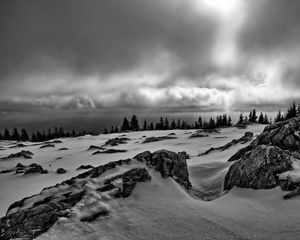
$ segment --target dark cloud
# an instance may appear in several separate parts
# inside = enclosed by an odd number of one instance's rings
[[[300,3],[296,0],[252,0],[229,1],[225,4],[238,3],[242,6],[224,14],[224,2],[218,0],[213,10],[199,4],[205,0],[84,0],[26,0],[1,0],[0,5],[0,73],[0,107],[3,111],[16,110],[64,109],[78,111],[84,109],[157,109],[182,111],[189,109],[205,111],[219,109],[234,110],[261,105],[269,109],[300,97],[299,91],[300,37]]]

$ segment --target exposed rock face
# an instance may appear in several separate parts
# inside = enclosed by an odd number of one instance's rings
[[[232,164],[225,178],[224,186],[224,190],[230,190],[234,186],[245,188],[262,189],[267,189],[272,188],[279,185],[279,181],[278,174],[285,172],[292,169],[292,165],[293,159],[292,155],[288,152],[281,149],[277,147],[271,146],[261,145],[244,155],[241,159]]]
[[[68,150],[68,148],[62,148],[58,149],[58,151],[61,151]]]
[[[150,167],[155,169],[161,173],[162,177],[172,177],[187,189],[191,189],[191,185],[189,181],[186,160],[186,155],[183,153],[176,153],[164,150],[153,153],[145,152],[138,155],[133,159],[126,159],[113,162],[97,167],[91,169],[57,185],[52,187],[46,188],[36,195],[21,200],[14,203],[8,208],[6,216],[0,219],[0,239],[6,240],[18,238],[25,239],[32,239],[46,231],[61,217],[71,217],[68,211],[80,201],[84,201],[93,191],[100,194],[105,193],[116,198],[121,197],[125,198],[130,196],[136,185],[140,182],[150,181],[151,177],[146,169]],[[133,168],[119,175],[111,177],[102,181],[101,179],[96,179],[106,172],[119,166],[131,164],[134,160],[135,164]],[[79,217],[81,221],[92,221],[103,214],[109,214],[109,210],[101,208],[97,211],[93,211],[91,215]],[[144,165],[144,167],[136,167],[136,163]]]
[[[134,158],[140,161],[146,162],[147,165],[152,167],[159,172],[160,172],[162,177],[166,178],[171,177],[180,184],[184,186],[188,190],[190,190],[192,185],[189,180],[189,178],[186,160],[187,156],[185,152],[179,153],[177,154],[173,152],[165,150],[160,150],[152,154],[148,151],[142,153],[135,156]]]
[[[3,157],[2,160],[7,160],[13,158],[22,158],[20,157],[27,159],[31,159],[33,154],[32,152],[24,150],[21,151],[17,153],[8,155],[7,157]]]
[[[14,145],[9,148],[20,148],[27,147],[27,146],[21,143]]]
[[[252,140],[253,136],[253,133],[251,132],[246,132],[242,137],[238,139],[234,139],[230,142],[220,147],[215,148],[211,148],[209,149],[205,152],[200,155],[206,155],[213,151],[219,150],[217,151],[223,151],[233,146],[234,146],[239,143],[244,144]]]

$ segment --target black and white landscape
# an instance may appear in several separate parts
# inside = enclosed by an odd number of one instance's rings
[[[20,239],[67,240],[72,239],[103,240],[246,239],[300,239],[300,70],[300,2],[295,0],[115,0],[0,0],[0,240]]]

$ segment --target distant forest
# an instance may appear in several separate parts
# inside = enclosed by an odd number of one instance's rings
[[[173,118],[171,121],[167,118],[161,117],[158,122],[148,122],[145,120],[141,126],[136,115],[133,115],[129,121],[126,117],[124,118],[121,126],[112,126],[109,130],[105,127],[104,134],[131,131],[141,131],[183,129],[212,129],[222,127],[229,127],[233,125],[231,116],[226,114],[219,115],[214,118],[212,117],[207,121],[200,116],[196,122],[190,125],[187,121],[177,119],[176,122]],[[6,127],[4,131],[0,131],[0,140],[27,141],[38,142],[47,141],[52,139],[74,137],[82,136],[88,134],[92,135],[96,133],[83,131],[77,132],[74,130],[68,131],[61,127],[56,127],[53,129],[48,129],[48,131],[37,131],[30,136],[24,128],[20,131],[15,127],[11,133]],[[255,109],[250,111],[249,115],[240,114],[237,124],[244,124],[253,123],[268,124],[273,122],[277,122],[300,116],[300,105],[297,106],[294,101],[293,104],[283,113],[279,110],[277,116],[273,120],[263,113],[261,112],[258,116]]]

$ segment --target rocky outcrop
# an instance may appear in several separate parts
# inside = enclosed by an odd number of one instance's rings
[[[21,200],[14,203],[8,208],[6,216],[0,219],[0,239],[6,240],[18,238],[25,239],[32,239],[46,231],[61,217],[74,217],[74,215],[70,215],[70,209],[77,206],[79,211],[83,204],[85,210],[83,214],[78,216],[81,221],[93,221],[99,216],[109,214],[109,208],[101,207],[101,198],[96,195],[107,194],[104,196],[109,196],[115,198],[125,198],[131,195],[136,185],[140,182],[151,181],[151,176],[146,169],[153,168],[160,172],[162,177],[171,177],[187,189],[191,189],[191,185],[189,181],[185,153],[176,153],[164,150],[152,153],[148,152],[144,152],[131,159],[120,160],[93,168],[55,186],[46,188],[36,195]],[[121,174],[101,179],[102,175],[108,171],[123,165],[129,165],[134,162],[133,168]],[[96,197],[96,202],[100,207],[91,206],[92,210],[84,203],[90,204],[89,197]],[[137,168],[137,164],[145,165]],[[90,211],[89,215],[85,213]]]
[[[227,161],[235,161],[231,166],[225,177],[224,188],[225,190],[229,190],[234,186],[257,189],[265,189],[272,188],[279,185],[284,191],[293,191],[284,197],[287,199],[300,193],[300,183],[298,180],[287,178],[280,178],[278,174],[293,170],[293,163],[297,162],[299,165],[300,157],[300,140],[299,136],[300,118],[292,119],[268,125],[260,135],[246,147],[241,149]]]
[[[178,138],[170,135],[166,135],[168,136],[151,137],[146,138],[142,143],[148,143],[160,141],[171,139],[176,139]]]
[[[199,155],[206,155],[213,151],[223,151],[229,148],[238,144],[239,143],[244,144],[252,140],[253,136],[253,133],[251,132],[246,132],[242,137],[238,139],[234,139],[230,142],[220,147],[212,148],[209,149],[205,152]]]
[[[110,139],[105,142],[104,146],[110,145],[111,146],[118,146],[120,144],[126,144],[128,140],[129,141],[130,139],[125,137],[117,138],[119,137],[111,139]]]
[[[225,177],[224,190],[230,190],[234,186],[245,188],[262,189],[267,189],[272,188],[279,185],[280,181],[278,176],[279,174],[293,169],[292,165],[293,161],[293,157],[290,153],[279,148],[274,146],[261,145],[244,155],[240,160],[233,163]]]
[[[2,160],[6,160],[14,158],[20,158],[31,159],[33,154],[32,152],[24,150],[21,151],[17,153],[11,154],[6,157],[1,158]]]
[[[58,151],[63,151],[68,150],[68,148],[59,148]]]
[[[17,144],[9,147],[12,148],[22,148],[27,147],[27,146],[21,143]]]
[[[260,145],[269,145],[276,146],[284,150],[296,151],[300,151],[300,139],[299,135],[300,119],[299,117],[297,118],[291,119],[266,126],[263,132],[259,135],[257,137],[249,146],[240,150],[227,161],[235,161],[240,159],[244,155],[248,152],[254,149]]]
[[[183,186],[188,190],[190,190],[192,185],[189,180],[189,178],[186,160],[187,156],[185,152],[180,153],[176,154],[177,153],[165,150],[160,150],[152,154],[148,151],[142,153],[133,157],[139,161],[146,162],[147,165],[153,168],[162,174],[160,175],[164,178],[171,177],[177,182]]]
[[[87,149],[89,150],[103,150],[103,148],[99,146],[94,145],[90,145],[91,146]]]

